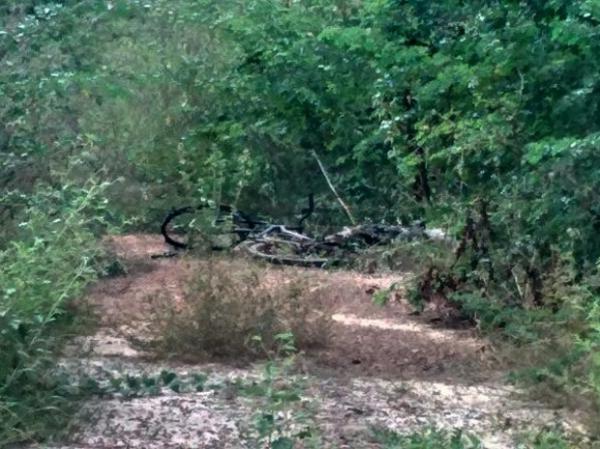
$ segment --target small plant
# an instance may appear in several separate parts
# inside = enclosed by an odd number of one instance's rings
[[[258,406],[260,410],[255,416],[251,434],[248,439],[254,443],[253,447],[275,449],[291,449],[295,447],[297,442],[302,442],[304,447],[319,447],[310,401],[303,399],[304,386],[302,378],[294,373],[297,353],[292,332],[286,332],[275,336],[275,350],[265,347],[261,337],[257,336],[252,339],[254,344],[267,355],[269,361],[265,363],[261,380],[249,385],[241,385],[239,391],[244,395],[257,398],[259,402]]]
[[[536,435],[530,436],[524,439],[526,441],[520,442],[516,449],[575,449],[581,447],[569,442],[557,431],[543,430]]]
[[[62,189],[42,188],[27,198],[29,204],[19,219],[18,231],[10,245],[0,250],[0,364],[0,443],[5,444],[43,438],[59,429],[63,429],[80,396],[79,391],[55,372],[56,358],[54,353],[75,318],[70,304],[97,275],[96,261],[100,252],[93,230],[101,226],[104,207],[103,193],[108,184],[89,181],[87,185],[80,187],[65,182]]]
[[[164,388],[177,393],[198,392],[205,391],[209,389],[217,389],[220,385],[205,385],[208,377],[205,373],[195,373],[190,376],[183,377],[172,371],[164,370],[157,375],[147,375],[149,374],[137,375],[126,374],[119,376],[112,376],[102,382],[90,377],[86,377],[79,383],[78,387],[82,394],[89,394],[98,396],[117,395],[127,398],[150,396],[156,396],[161,394]]]
[[[483,449],[481,442],[475,436],[464,434],[462,430],[458,429],[453,431],[440,430],[433,428],[406,435],[401,435],[387,429],[378,429],[374,430],[375,439],[382,445],[383,449]]]
[[[328,337],[328,318],[316,312],[315,296],[307,293],[308,289],[301,276],[285,282],[269,281],[269,271],[230,261],[210,260],[199,268],[190,283],[182,304],[176,308],[167,298],[159,298],[159,307],[154,319],[160,335],[155,347],[161,353],[190,360],[209,358],[248,360],[265,357],[263,348],[271,351],[280,346],[276,336],[289,329],[293,330],[299,349],[325,345]],[[261,338],[261,349],[251,343],[254,336]]]
[[[374,304],[380,306],[384,306],[393,298],[393,294],[400,288],[400,284],[397,282],[393,282],[389,287],[376,291],[373,295],[372,299]]]

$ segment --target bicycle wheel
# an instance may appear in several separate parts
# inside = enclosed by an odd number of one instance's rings
[[[263,260],[273,264],[322,268],[332,262],[329,258],[321,257],[311,254],[309,249],[297,242],[278,239],[265,239],[257,241],[248,241],[241,244],[242,248],[246,250],[251,256],[257,259]]]
[[[225,206],[221,206],[219,210],[205,205],[195,207],[188,206],[171,211],[164,220],[161,226],[161,231],[166,243],[178,249],[188,249],[200,245],[204,245],[216,250],[230,248],[234,243],[231,219],[229,215],[231,211]]]
[[[193,213],[194,208],[190,206],[186,206],[172,211],[166,216],[161,225],[160,231],[164,238],[166,243],[178,249],[186,249],[189,245],[185,236],[185,227],[180,223],[176,223],[176,219],[181,216]]]

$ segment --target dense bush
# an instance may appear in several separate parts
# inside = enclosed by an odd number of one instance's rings
[[[101,195],[105,185],[90,183],[83,188],[65,184],[61,190],[40,187],[35,194],[26,198],[28,204],[19,215],[18,231],[0,252],[0,365],[0,443],[4,445],[13,442],[43,437],[63,427],[77,393],[54,372],[56,358],[53,353],[69,325],[73,323],[73,309],[68,306],[96,276],[95,262],[99,253],[96,236],[92,232],[98,226],[104,205]]]

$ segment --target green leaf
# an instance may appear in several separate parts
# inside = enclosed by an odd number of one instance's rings
[[[290,438],[286,437],[280,437],[272,442],[271,448],[274,449],[293,449],[294,445],[294,441]]]
[[[177,376],[177,374],[176,373],[171,371],[164,370],[160,372],[160,377],[164,384],[168,386],[169,385],[176,380]]]

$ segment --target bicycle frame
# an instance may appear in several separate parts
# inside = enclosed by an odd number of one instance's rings
[[[312,193],[308,196],[308,208],[301,210],[302,214],[297,226],[290,226],[278,225],[262,220],[258,220],[243,212],[235,209],[231,206],[222,204],[217,207],[217,214],[212,224],[223,223],[224,219],[220,216],[224,212],[231,216],[234,227],[231,232],[237,234],[241,241],[246,240],[252,234],[258,232],[258,236],[264,236],[276,232],[286,234],[290,237],[296,239],[301,240],[310,238],[301,234],[303,227],[303,222],[314,212],[314,197]],[[172,210],[164,219],[160,229],[162,235],[167,243],[177,249],[186,249],[190,247],[187,243],[176,240],[169,235],[168,226],[176,217],[202,209],[210,208],[211,206],[205,202],[197,206],[188,206]]]

